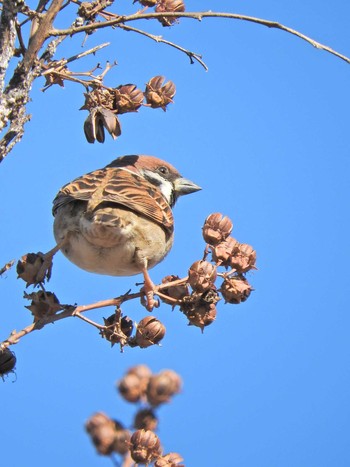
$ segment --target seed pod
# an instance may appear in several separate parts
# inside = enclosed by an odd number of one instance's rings
[[[51,274],[51,268],[50,268],[42,273],[42,267],[44,263],[43,254],[39,253],[27,253],[26,255],[22,256],[21,260],[18,261],[16,270],[19,278],[25,281],[27,287],[32,284],[36,285],[40,282],[44,282],[45,279],[49,279]]]
[[[155,76],[149,80],[149,81],[146,85],[146,89],[144,94],[146,99],[147,104],[153,108],[161,108],[165,111],[168,104],[173,102],[173,98],[176,92],[176,88],[174,83],[170,80],[163,86],[165,78],[162,76]]]
[[[158,424],[158,420],[153,410],[149,408],[144,408],[146,409],[140,409],[136,414],[134,418],[134,428],[137,429],[141,429],[155,431],[157,428]]]
[[[135,339],[135,344],[141,348],[145,348],[158,343],[162,340],[165,335],[166,329],[164,325],[156,318],[152,316],[147,316],[138,323],[137,328]]]
[[[229,236],[223,241],[212,247],[212,258],[215,263],[219,266],[220,265],[227,267],[229,267],[232,256],[234,256],[235,252],[238,251],[238,246],[239,244],[235,238]]]
[[[229,260],[230,267],[234,269],[239,273],[245,273],[252,269],[256,269],[256,252],[251,245],[238,243],[235,248],[232,255]]]
[[[31,305],[25,307],[29,309],[34,317],[34,321],[37,321],[47,316],[53,315],[64,308],[60,303],[58,299],[54,293],[47,291],[40,290],[40,291],[29,294],[24,294],[25,299],[31,299]]]
[[[158,0],[134,0],[133,3],[136,3],[138,1],[141,5],[145,6],[149,7],[147,6],[151,7],[155,6],[158,2]]]
[[[118,381],[117,386],[119,392],[123,398],[129,402],[138,402],[144,394],[144,384],[143,386],[139,377],[133,374],[126,374],[122,379]]]
[[[148,464],[156,459],[161,456],[162,451],[159,439],[155,433],[149,430],[137,430],[132,434],[130,441],[130,453],[133,460],[137,463]]]
[[[189,283],[194,291],[199,292],[203,292],[211,288],[212,288],[217,276],[216,266],[209,262],[204,260],[200,260],[193,263],[190,268],[188,272],[189,280],[188,278]]]
[[[216,245],[221,242],[225,240],[230,234],[233,228],[233,224],[231,220],[226,216],[224,216],[220,213],[213,213],[208,216],[205,221],[202,231],[203,237],[205,242],[211,245]]]
[[[113,450],[119,454],[124,455],[129,451],[129,446],[131,435],[130,431],[126,429],[123,428],[121,424],[117,424],[115,421],[116,425],[115,437],[113,445]],[[117,426],[119,425],[120,427]]]
[[[142,91],[134,84],[128,84],[126,85],[121,85],[114,90],[115,94],[114,110],[119,114],[130,112],[136,112],[140,107],[144,99],[144,95]]]
[[[180,454],[176,453],[169,453],[157,459],[154,464],[154,467],[185,467],[184,465],[180,463],[184,460]]]
[[[173,286],[169,285],[169,287],[163,288],[161,290],[162,294],[169,296],[169,297],[178,301],[182,300],[184,297],[189,295],[189,289],[187,284],[178,284],[180,285]],[[176,275],[168,275],[162,279],[162,284],[166,284],[180,279],[180,277]],[[174,302],[170,300],[169,301],[165,298],[161,297],[163,302],[174,306]]]
[[[145,365],[140,364],[130,368],[127,372],[127,375],[132,375],[136,376],[139,380],[140,389],[141,393],[141,398],[143,398],[146,392],[146,389],[150,378],[152,374],[151,370]]]
[[[0,377],[3,379],[4,376],[10,373],[14,370],[16,363],[16,357],[14,353],[7,348],[3,348],[5,349],[0,349]]]
[[[98,452],[103,455],[110,455],[114,450],[115,444],[115,440],[117,428],[120,424],[115,422],[102,412],[96,413],[88,419],[85,425],[86,432],[88,432],[95,447]]]
[[[148,402],[151,406],[156,407],[163,403],[169,402],[172,396],[179,393],[182,385],[182,381],[180,376],[175,372],[171,370],[163,370],[158,374],[151,377],[148,385],[146,394]]]
[[[229,277],[225,279],[221,286],[220,290],[226,303],[234,304],[238,304],[242,302],[246,301],[250,294],[253,289],[247,280],[247,279],[242,276],[238,275],[237,276]]]
[[[181,0],[159,0],[155,10],[157,12],[184,12],[185,10],[185,5],[183,1]],[[161,23],[164,26],[170,26],[176,22],[178,22],[178,21],[177,17],[167,16],[169,17],[161,17],[157,18]]]
[[[86,138],[89,143],[94,143],[96,140],[102,144],[105,140],[105,136],[104,129],[106,129],[111,136],[115,139],[121,135],[121,126],[119,121],[116,115],[110,110],[104,107],[98,106],[91,109],[89,115],[84,123],[84,131]]]

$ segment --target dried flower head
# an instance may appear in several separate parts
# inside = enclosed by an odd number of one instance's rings
[[[131,437],[130,442],[130,453],[132,458],[136,463],[147,464],[153,461],[161,456],[162,451],[159,438],[153,431],[140,429],[134,432]]]
[[[161,108],[165,111],[168,104],[173,102],[173,98],[176,92],[176,88],[174,83],[170,80],[165,84],[163,85],[165,78],[162,76],[155,76],[149,80],[149,81],[146,85],[146,89],[144,94],[148,105],[149,105],[153,108]]]
[[[152,409],[149,408],[139,409],[135,416],[134,421],[134,428],[137,429],[141,429],[154,431],[156,430],[158,425],[158,421],[157,417]]]
[[[172,370],[163,370],[158,374],[151,377],[149,381],[146,394],[148,402],[151,406],[156,407],[163,403],[169,402],[172,396],[180,392],[182,384],[181,377],[177,373]]]
[[[100,332],[101,336],[110,342],[111,342],[112,346],[118,342],[122,347],[127,344],[128,337],[132,334],[133,328],[133,321],[127,316],[121,318],[121,313],[114,313],[107,318],[104,318],[104,324],[105,328],[101,329]]]
[[[49,279],[51,275],[51,267],[46,269],[44,266],[44,254],[40,253],[28,253],[19,260],[17,264],[17,273],[19,278],[25,281],[27,286],[34,284],[35,285],[39,283]]]
[[[154,467],[185,467],[184,464],[180,463],[184,460],[180,454],[176,453],[169,453],[159,458],[154,462]]]
[[[156,318],[152,316],[147,316],[140,321],[137,326],[136,337],[135,335],[134,343],[141,348],[145,348],[158,343],[162,340],[165,335],[166,329],[164,325]]]
[[[199,292],[203,292],[211,288],[212,288],[217,276],[216,266],[209,262],[204,260],[200,260],[193,263],[190,268],[188,272],[188,279],[189,283],[194,291]]]
[[[162,294],[167,296],[174,300],[178,301],[183,299],[184,297],[189,295],[189,289],[187,283],[183,284],[180,284],[163,288],[161,290]],[[162,279],[162,284],[167,284],[167,283],[171,284],[171,283],[180,279],[180,277],[176,275],[168,275]],[[167,304],[174,305],[174,302],[163,297],[161,297],[162,301]]]
[[[127,452],[128,442],[131,436],[127,434],[127,430],[123,429],[121,424],[110,419],[107,415],[102,412],[96,413],[88,419],[85,425],[85,429],[89,434],[93,443],[100,454],[105,455],[109,455],[115,451],[123,454]],[[123,442],[120,435],[125,439],[125,446],[123,446]]]
[[[246,301],[250,294],[253,289],[245,277],[239,275],[231,277],[227,277],[222,284],[220,290],[226,303],[234,304],[238,304],[242,302]]]
[[[231,259],[238,249],[239,243],[233,237],[229,236],[223,241],[212,247],[212,258],[215,263],[222,266],[229,267]]]
[[[183,1],[181,0],[159,0],[155,10],[157,12],[184,12],[185,10],[185,5]],[[170,26],[176,22],[178,22],[178,20],[176,16],[169,16],[165,17],[161,17],[157,18],[161,23],[164,26]]]
[[[34,321],[37,321],[47,316],[53,315],[64,308],[60,303],[58,299],[54,293],[47,291],[40,290],[40,291],[29,294],[24,293],[24,297],[27,299],[31,299],[31,305],[25,307],[29,309],[34,317]]]
[[[144,95],[142,91],[134,84],[128,84],[126,85],[121,85],[114,90],[115,94],[114,110],[119,114],[130,112],[136,112],[140,107],[144,99]]]
[[[203,293],[193,292],[190,297],[185,297],[182,304],[180,308],[181,310],[189,320],[189,325],[193,325],[201,328],[202,333],[205,327],[213,323],[216,318],[217,312],[216,308],[216,304],[220,299],[216,289],[212,288],[213,289],[209,289]]]
[[[229,261],[230,267],[234,269],[239,273],[245,273],[252,269],[256,269],[256,252],[251,245],[238,243],[235,248],[233,253]]]
[[[115,99],[114,92],[108,89],[104,88],[97,88],[87,93],[84,93],[85,99],[85,103],[79,110],[91,110],[96,107],[102,107],[110,110],[114,110],[114,105]]]
[[[106,129],[111,136],[115,139],[121,135],[121,126],[119,121],[116,115],[110,110],[104,107],[98,106],[91,109],[89,115],[84,123],[84,131],[86,138],[89,143],[94,143],[96,139],[98,142],[103,143],[105,139],[104,129]]]
[[[115,433],[115,437],[113,446],[113,450],[119,454],[124,455],[129,451],[129,446],[131,435],[130,431],[126,429],[124,429],[122,425],[117,422],[115,422],[116,428]]]
[[[205,221],[202,232],[203,236],[205,242],[211,245],[216,245],[221,242],[225,240],[230,234],[233,228],[233,224],[231,220],[226,216],[224,216],[220,213],[213,213],[208,216]]]
[[[14,371],[14,370],[16,363],[16,357],[14,353],[10,350],[7,348],[3,348],[5,349],[0,349],[0,377],[4,380],[4,376]]]

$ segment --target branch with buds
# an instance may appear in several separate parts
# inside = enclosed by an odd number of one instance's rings
[[[223,298],[226,304],[239,304],[247,300],[253,289],[246,277],[246,273],[256,268],[256,252],[250,245],[239,242],[230,235],[233,228],[232,220],[218,212],[208,216],[203,225],[203,238],[206,243],[203,258],[194,262],[189,268],[187,277],[180,278],[175,275],[166,276],[159,285],[155,286],[154,295],[162,302],[174,308],[179,306],[179,311],[185,315],[189,324],[198,327],[202,330],[215,321],[217,313],[217,303]],[[101,336],[113,345],[119,344],[121,351],[126,346],[144,348],[159,344],[165,335],[166,329],[159,319],[149,314],[137,323],[123,313],[121,307],[124,302],[135,299],[140,299],[142,305],[146,307],[146,303],[143,289],[135,293],[127,293],[116,298],[109,299],[86,305],[63,305],[53,292],[47,291],[44,285],[51,277],[52,261],[54,254],[60,249],[59,245],[47,253],[29,253],[23,256],[17,264],[18,277],[26,282],[26,286],[37,286],[41,290],[23,294],[30,301],[30,305],[26,306],[33,316],[33,323],[19,331],[14,331],[0,345],[0,349],[5,350],[10,346],[18,343],[22,337],[51,323],[70,317],[76,317],[96,328]],[[115,311],[100,324],[85,316],[85,312],[104,307],[114,307]],[[0,367],[0,376],[7,373],[8,365],[5,365],[5,371]],[[215,285],[218,278],[222,281],[220,285]],[[207,259],[211,252],[211,261]]]
[[[160,440],[156,433],[158,422],[156,410],[160,405],[170,402],[173,396],[180,392],[182,384],[180,376],[174,370],[164,370],[154,375],[146,365],[138,365],[129,369],[122,379],[117,382],[118,392],[125,401],[136,404],[142,404],[135,414],[132,426],[135,431],[131,433],[121,422],[112,419],[102,412],[95,413],[86,421],[85,428],[98,453],[105,456],[117,455],[120,459],[119,466],[124,467],[130,467],[134,465],[153,465],[157,467],[185,467],[181,463],[184,459],[178,454],[172,452],[164,455]]]

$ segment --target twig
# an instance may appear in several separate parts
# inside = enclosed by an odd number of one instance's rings
[[[124,30],[129,31],[135,32],[139,34],[147,37],[159,43],[163,43],[172,47],[184,53],[189,57],[191,64],[193,64],[195,60],[201,64],[206,71],[208,71],[208,67],[202,59],[201,55],[190,51],[177,44],[164,39],[160,36],[154,35],[147,32],[146,31],[122,24],[119,24],[118,27]]]
[[[126,16],[120,16],[109,21],[99,22],[67,29],[52,29],[49,33],[51,36],[72,35],[82,32],[90,31],[118,25],[133,21],[145,19],[155,19],[163,17],[182,18],[186,18],[195,19],[200,21],[204,18],[223,18],[240,20],[254,23],[271,28],[279,29],[295,36],[307,42],[316,48],[323,50],[343,60],[348,63],[350,63],[350,59],[346,56],[292,28],[286,26],[278,22],[250,16],[232,13],[206,11],[208,12],[169,12],[134,14]]]

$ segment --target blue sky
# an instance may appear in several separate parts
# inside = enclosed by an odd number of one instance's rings
[[[113,43],[94,58],[74,64],[74,70],[90,69],[98,61],[119,61],[106,78],[110,86],[134,82],[142,87],[153,75],[161,74],[177,83],[175,102],[166,112],[146,109],[122,117],[123,134],[116,142],[108,138],[104,145],[86,143],[82,129],[86,111],[77,111],[83,104],[82,88],[69,82],[64,89],[55,86],[42,94],[43,81],[36,81],[29,109],[33,116],[23,140],[1,165],[0,178],[2,238],[0,245],[0,265],[29,251],[48,251],[53,245],[51,202],[60,187],[75,177],[105,165],[122,154],[149,153],[172,162],[182,174],[203,187],[203,191],[181,199],[175,209],[175,244],[168,258],[151,272],[155,283],[168,274],[186,275],[189,266],[202,256],[201,226],[208,213],[220,211],[233,219],[235,237],[256,247],[258,271],[248,275],[255,289],[248,301],[238,306],[219,305],[217,320],[201,334],[199,329],[187,326],[184,316],[163,305],[156,313],[168,329],[162,346],[143,350],[110,348],[89,325],[74,319],[64,320],[23,338],[15,348],[18,375],[1,384],[1,461],[12,466],[108,466],[112,463],[96,454],[82,426],[91,413],[102,410],[114,418],[130,424],[135,407],[120,400],[114,384],[132,364],[145,363],[155,372],[167,367],[176,370],[184,380],[183,392],[170,404],[161,408],[159,434],[166,450],[182,453],[187,467],[334,467],[350,466],[349,440],[350,420],[349,272],[349,171],[350,167],[349,112],[350,65],[286,33],[239,21],[207,19],[200,22],[185,20],[171,30],[146,21],[142,27],[203,55],[210,71],[189,63],[183,54],[131,33],[103,31],[88,38],[88,48],[107,40]],[[350,57],[349,3],[345,1],[321,2],[235,1],[188,1],[187,10],[232,11],[282,22]],[[133,287],[139,278],[113,278],[84,273],[58,253],[49,286],[63,303],[89,303],[118,295]],[[1,339],[31,322],[23,297],[23,284],[12,270],[0,279],[1,297],[0,326]],[[81,38],[68,41],[60,51],[64,58],[80,51]],[[138,321],[147,313],[136,302],[127,304],[124,311]],[[130,1],[122,0],[113,7],[119,13],[134,11]],[[88,315],[98,321],[112,310],[96,310]]]

